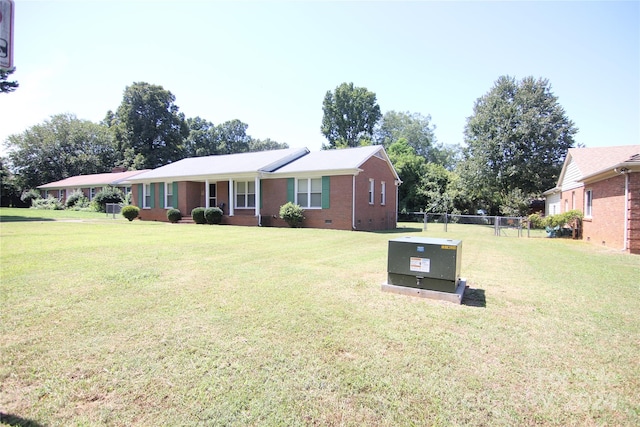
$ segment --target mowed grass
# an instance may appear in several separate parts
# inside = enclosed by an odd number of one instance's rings
[[[495,237],[491,228],[458,225],[447,232],[430,225],[426,233],[410,224],[396,233],[372,233],[323,230],[186,225],[106,219],[88,215],[83,221],[3,221],[0,225],[1,250],[0,375],[0,409],[3,419],[47,425],[300,425],[359,426],[486,425],[631,426],[640,424],[640,257],[621,254],[583,242],[560,239]],[[386,278],[387,240],[406,235],[462,239],[462,276],[468,278],[469,298],[461,305],[381,292],[380,285]],[[1,209],[0,217],[30,215],[35,211]]]

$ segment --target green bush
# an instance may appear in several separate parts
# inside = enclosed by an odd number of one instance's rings
[[[168,220],[172,223],[176,223],[181,220],[182,216],[180,211],[177,209],[169,209],[167,212],[167,216]]]
[[[117,188],[109,186],[104,188],[95,195],[92,202],[98,212],[106,212],[106,203],[122,203],[124,199],[122,192]]]
[[[88,208],[90,204],[88,198],[80,191],[74,191],[67,199],[65,205],[66,209],[75,209]]]
[[[36,209],[49,210],[63,210],[64,208],[63,204],[56,198],[49,195],[47,199],[38,198],[38,199],[32,200],[32,208]]]
[[[204,213],[206,221],[209,224],[220,224],[222,219],[223,212],[220,208],[216,207],[211,207],[206,209]]]
[[[130,205],[126,206],[124,206],[121,211],[122,215],[127,219],[130,221],[138,217],[140,209],[136,206]]]
[[[191,215],[193,220],[196,224],[206,224],[205,213],[205,209],[202,207],[196,207],[191,211]]]
[[[549,216],[544,219],[544,226],[550,228],[554,228],[556,227],[561,228],[568,224],[571,225],[577,220],[582,220],[583,216],[582,212],[578,210],[571,210],[564,213]]]
[[[32,189],[33,190],[28,190],[23,192],[20,197],[21,201],[25,203],[29,206],[33,206],[33,201],[41,198],[39,191]]]
[[[295,204],[291,202],[288,202],[280,207],[279,213],[279,217],[284,220],[291,227],[299,227],[302,223],[305,218],[303,214],[304,212],[303,208],[299,205]]]
[[[544,223],[545,219],[539,214],[538,213],[534,213],[534,214],[529,215],[528,219],[529,223],[529,228],[534,229],[540,229],[544,228]]]

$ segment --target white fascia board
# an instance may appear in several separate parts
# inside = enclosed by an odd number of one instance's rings
[[[157,177],[142,179],[129,179],[130,183],[144,183],[146,184],[160,182],[181,182],[190,181],[194,182],[217,181],[223,181],[247,179],[254,179],[262,174],[257,172],[244,172],[246,173],[224,174],[220,174],[216,175],[214,174],[187,176],[173,176]]]
[[[624,162],[604,169],[589,175],[582,178],[582,182],[586,184],[610,178],[622,174],[620,170],[624,168],[628,170],[624,172],[640,172],[640,164],[637,162]]]
[[[296,171],[284,173],[273,172],[275,173],[264,174],[263,178],[267,179],[288,178],[304,178],[326,176],[341,176],[345,175],[352,176],[356,176],[364,170],[357,168],[355,169],[329,170]]]

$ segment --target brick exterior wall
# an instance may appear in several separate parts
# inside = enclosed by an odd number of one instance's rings
[[[629,238],[628,242],[629,248],[629,252],[633,254],[640,254],[640,172],[634,172],[629,174],[629,202],[628,206],[629,210],[629,219],[628,232]]]
[[[585,208],[584,201],[584,188],[583,186],[570,190],[562,192],[560,202],[560,212],[557,213],[563,213],[572,210],[579,210],[583,212]]]
[[[396,227],[396,194],[395,177],[385,160],[373,156],[361,166],[362,172],[355,177],[356,194],[355,213],[355,230],[375,230],[392,229]],[[333,229],[352,230],[353,200],[353,175],[342,175],[329,177],[330,192],[328,209],[306,209],[303,227]],[[279,207],[287,202],[287,178],[261,179],[261,225],[265,226],[288,227],[286,223],[279,218]],[[253,226],[259,225],[254,209],[234,209],[234,216],[229,216],[229,181],[218,181],[217,186],[217,205],[224,204],[222,224]],[[190,216],[193,208],[206,206],[205,182],[178,182],[178,208],[184,216]],[[153,209],[142,208],[142,194],[138,194],[140,186],[136,184],[132,186],[134,204],[141,208],[140,215],[141,220],[167,221],[164,201],[160,199],[160,187],[164,183],[155,183]],[[369,204],[369,187],[370,179],[374,179],[374,204]],[[381,184],[384,180],[386,187],[385,204],[381,204]]]
[[[368,231],[377,230],[392,229],[396,227],[396,188],[393,175],[386,161],[375,156],[373,156],[360,167],[365,170],[356,177],[356,198],[355,229]],[[373,179],[374,187],[374,204],[369,204],[369,191],[371,178]],[[384,180],[386,187],[386,200],[384,206],[381,202],[381,184]]]
[[[601,245],[615,249],[623,249],[625,241],[624,228],[625,184],[625,175],[617,175],[617,176],[584,186],[585,191],[592,190],[593,199],[592,202],[592,218],[585,217],[583,221],[583,239]]]

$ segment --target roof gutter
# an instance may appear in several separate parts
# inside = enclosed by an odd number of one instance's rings
[[[355,195],[356,189],[356,175],[354,174],[352,178],[352,229],[355,230],[357,229],[355,224],[356,206],[355,201],[356,203],[356,193]]]

